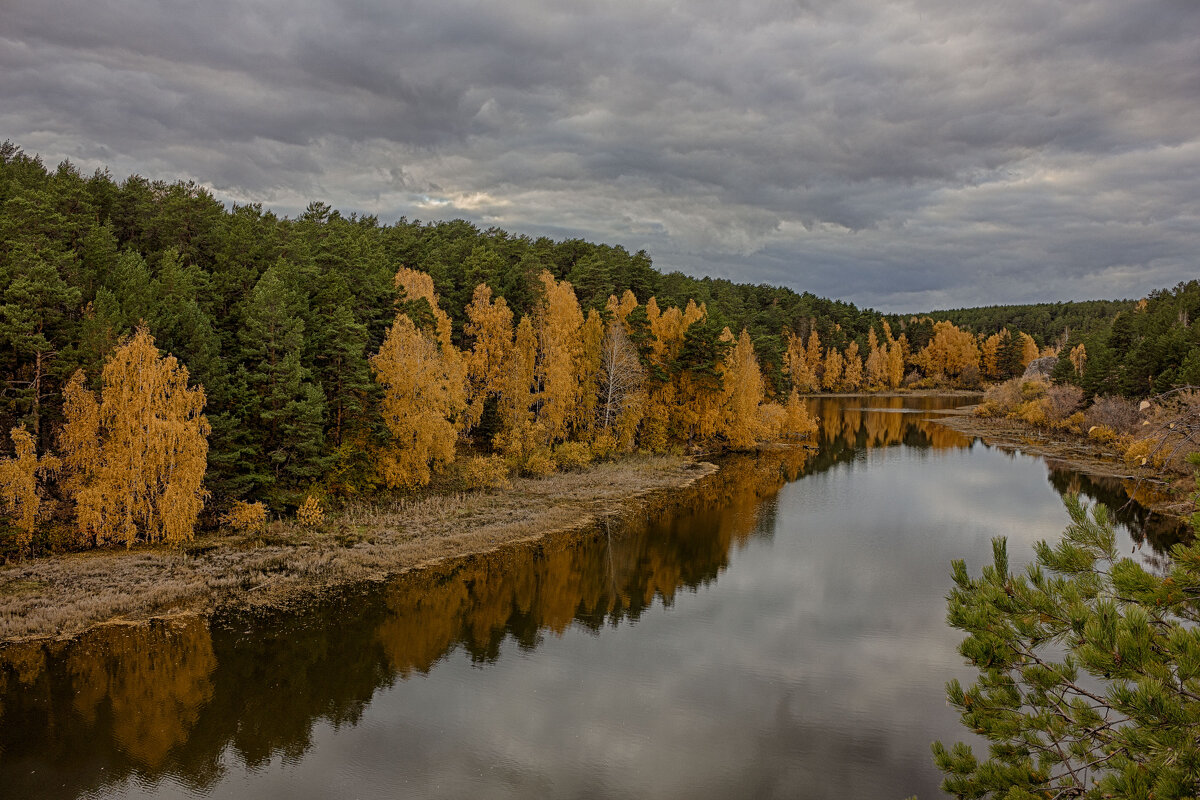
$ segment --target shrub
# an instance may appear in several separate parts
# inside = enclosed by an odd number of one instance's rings
[[[616,452],[618,444],[615,436],[609,431],[603,431],[595,436],[591,444],[591,449],[592,457],[597,460],[604,460],[609,458]]]
[[[496,436],[493,441],[494,448],[501,452],[511,469],[523,475],[540,476],[552,473],[555,468],[553,459],[549,448],[545,443],[545,429],[539,424],[526,422],[522,426],[513,428]]]
[[[1112,430],[1115,434],[1132,433],[1139,425],[1139,417],[1137,406],[1134,402],[1118,396],[1103,396],[1095,399],[1091,407],[1085,411],[1086,422],[1090,426],[1098,426]]]
[[[304,527],[313,527],[321,524],[324,520],[324,511],[319,500],[313,496],[309,495],[297,510],[297,522]]]
[[[459,462],[459,474],[464,487],[470,490],[490,490],[510,487],[508,462],[502,456],[476,456]]]
[[[534,452],[526,459],[522,470],[522,474],[532,477],[541,477],[552,474],[556,468],[555,462],[548,448],[543,448]]]
[[[991,386],[985,391],[983,400],[975,412],[979,417],[997,417],[1009,414],[1021,401],[1020,379],[1013,379]]]
[[[1060,419],[1051,421],[1051,427],[1057,430],[1064,431],[1079,435],[1083,434],[1085,421],[1083,412],[1077,411],[1069,415]]]
[[[559,445],[553,453],[553,459],[558,468],[564,470],[580,470],[584,468],[590,463],[592,456],[589,446],[582,442],[566,442]]]
[[[261,502],[250,503],[243,501],[235,501],[227,513],[220,518],[220,522],[239,532],[257,531],[265,529],[267,518],[267,506]]]
[[[1149,466],[1155,469],[1163,469],[1169,457],[1169,448],[1160,440],[1156,438],[1145,438],[1132,441],[1126,449],[1123,456],[1126,463],[1135,466]]]
[[[1118,433],[1108,426],[1103,424],[1097,424],[1090,427],[1087,432],[1088,438],[1100,444],[1107,445],[1116,443],[1118,439]]]
[[[1049,406],[1047,412],[1052,422],[1057,422],[1069,418],[1077,411],[1083,400],[1083,392],[1079,387],[1068,384],[1056,384],[1049,386],[1046,390],[1045,397]],[[1078,427],[1082,427],[1083,419],[1081,414]]]

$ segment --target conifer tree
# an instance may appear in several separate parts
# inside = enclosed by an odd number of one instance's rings
[[[946,692],[966,728],[989,740],[989,753],[981,760],[968,744],[933,744],[935,762],[946,775],[942,789],[960,798],[1004,797],[1155,798],[1195,797],[1200,781],[1200,739],[1195,734],[1195,721],[1200,715],[1200,633],[1196,626],[1200,580],[1200,543],[1178,544],[1165,572],[1151,571],[1116,550],[1114,522],[1103,505],[1089,513],[1074,495],[1066,500],[1071,522],[1057,546],[1040,541],[1035,547],[1036,561],[1022,572],[1011,571],[1005,540],[993,541],[993,563],[973,578],[962,561],[953,562],[954,587],[948,597],[950,624],[968,634],[958,649],[978,671],[978,679],[969,688],[951,680]]]
[[[243,312],[240,336],[243,362],[248,365],[242,397],[242,426],[248,426],[243,439],[247,457],[241,468],[246,474],[249,494],[266,498],[279,507],[296,501],[295,493],[321,477],[327,465],[323,431],[326,407],[325,394],[301,359],[305,347],[304,300],[284,283],[279,263],[263,273],[250,296]]]

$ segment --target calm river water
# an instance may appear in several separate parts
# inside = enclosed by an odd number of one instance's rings
[[[1073,490],[1111,504],[1125,502],[1119,482],[1094,482],[1037,458],[991,450],[935,423],[940,411],[964,400],[845,398],[813,402],[822,422],[820,452],[789,451],[727,460],[719,473],[652,514],[579,536],[479,557],[336,598],[289,616],[163,623],[148,630],[94,632],[70,647],[11,648],[0,653],[0,794],[7,797],[444,798],[866,798],[941,797],[928,745],[964,736],[943,697],[946,680],[971,676],[954,649],[961,636],[944,623],[951,559],[964,558],[974,574],[989,557],[991,537],[1008,535],[1014,563],[1026,561],[1034,540],[1057,537],[1067,519],[1059,493]],[[1171,534],[1138,510],[1124,512],[1126,549],[1155,564]]]

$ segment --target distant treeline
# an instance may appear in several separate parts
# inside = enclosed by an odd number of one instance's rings
[[[932,318],[948,320],[976,334],[992,335],[1004,329],[1019,330],[1029,334],[1041,345],[1062,344],[1068,334],[1084,336],[1107,324],[1120,312],[1132,310],[1136,302],[1131,300],[1093,300],[1087,301],[987,306],[926,312]]]

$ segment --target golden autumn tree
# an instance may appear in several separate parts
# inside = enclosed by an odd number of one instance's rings
[[[831,346],[827,350],[821,379],[822,387],[830,391],[836,391],[841,385],[843,366],[844,361],[841,353],[835,348]]]
[[[413,488],[427,485],[431,477],[431,469],[453,462],[459,421],[465,410],[465,394],[460,373],[446,354],[437,338],[426,331],[419,330],[407,314],[399,313],[388,331],[378,353],[369,360],[377,381],[383,389],[382,413],[392,440],[379,456],[379,470],[389,488]]]
[[[531,421],[533,408],[538,395],[536,380],[537,352],[537,338],[531,319],[526,316],[521,319],[515,330],[513,346],[510,355],[505,364],[500,402],[500,413],[502,428],[508,430],[518,428]]]
[[[851,341],[843,356],[843,368],[841,385],[844,391],[855,391],[859,389],[862,383],[863,375],[863,364],[859,352],[859,347],[857,341]]]
[[[820,378],[822,378],[824,362],[822,355],[822,350],[818,334],[814,327],[810,332],[807,342],[805,353],[805,357],[807,366],[814,379],[814,390],[820,387]]]
[[[42,502],[38,483],[59,469],[61,462],[51,455],[37,456],[34,438],[23,425],[12,428],[10,435],[16,452],[13,458],[0,459],[0,500],[15,517],[18,531],[17,538],[17,548],[22,551],[30,545],[37,523]]]
[[[1022,368],[1026,368],[1034,360],[1039,356],[1040,350],[1034,339],[1027,333],[1022,332],[1018,335],[1021,343],[1021,364]]]
[[[807,438],[817,431],[817,421],[809,414],[805,404],[801,399],[797,390],[793,389],[785,407],[785,415],[782,436],[792,438]]]
[[[725,434],[729,446],[734,449],[749,449],[758,442],[761,432],[759,406],[763,401],[764,393],[762,375],[749,334],[744,328],[728,354],[724,376],[727,396]]]
[[[606,304],[606,311],[622,322],[626,321],[630,312],[638,307],[638,301],[632,291],[627,289],[619,300],[615,296],[610,296]]]
[[[934,333],[928,345],[918,354],[917,361],[929,378],[968,376],[973,371],[977,371],[979,366],[979,350],[974,336],[967,331],[962,330],[949,321],[934,322],[933,329]]]
[[[899,337],[889,342],[888,349],[888,383],[890,388],[898,388],[904,380],[904,369],[907,358],[908,344],[906,335],[902,333]]]
[[[203,412],[206,398],[202,387],[188,387],[188,372],[173,356],[160,354],[146,328],[141,328],[115,351],[103,368],[99,404],[85,385],[83,372],[78,370],[66,386],[64,409],[66,420],[58,442],[69,474],[66,485],[73,494],[81,538],[95,544],[118,542],[131,546],[135,541],[178,543],[192,539],[196,520],[207,496],[202,484],[206,467],[209,426]]]
[[[1082,343],[1071,349],[1069,354],[1069,358],[1077,375],[1082,377],[1087,361],[1087,352],[1084,344]]]
[[[868,333],[868,353],[865,364],[865,387],[874,391],[889,386],[888,373],[888,351],[886,342],[881,345],[875,331],[872,327]]]
[[[504,298],[492,299],[492,292],[488,284],[481,284],[474,289],[472,302],[466,309],[467,320],[464,331],[472,345],[466,359],[466,415],[467,428],[479,423],[485,402],[501,395],[505,377],[505,370],[513,348],[513,315]]]
[[[817,379],[810,365],[803,338],[787,331],[787,349],[784,355],[784,371],[787,375],[794,390],[805,393],[814,391],[817,387]]]
[[[580,379],[582,351],[582,339],[580,334],[584,319],[573,288],[569,282],[556,280],[549,271],[543,270],[539,277],[543,287],[543,296],[535,318],[535,326],[538,336],[538,358],[537,369],[541,391],[538,400],[538,420],[542,425],[550,442],[565,440],[570,432],[582,391]]]
[[[1010,334],[1006,328],[987,337],[980,346],[981,356],[981,370],[985,378],[996,380],[1003,377],[1003,355],[1009,343]]]

